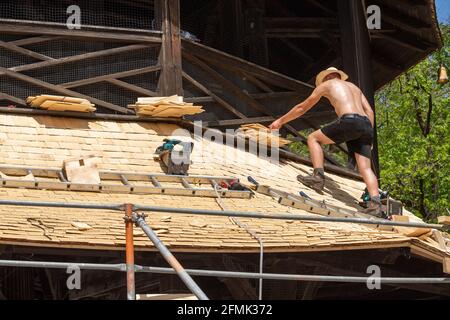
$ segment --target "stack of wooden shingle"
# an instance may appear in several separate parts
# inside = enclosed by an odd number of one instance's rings
[[[151,97],[139,98],[135,105],[130,105],[130,107],[134,108],[137,114],[145,116],[168,118],[170,117],[179,118],[186,115],[190,115],[199,114],[205,111],[199,106],[195,106],[191,103],[184,102],[182,96],[175,95],[168,97]]]
[[[88,112],[92,112],[96,111],[95,105],[89,101],[85,99],[78,98],[72,97],[59,96],[49,95],[41,95],[37,96],[32,96],[28,97],[26,101],[31,107],[48,110],[57,111],[67,111]]]
[[[260,124],[245,124],[247,125],[242,125],[238,131],[238,133],[250,139],[255,140],[262,144],[269,146],[273,146],[277,145],[281,147],[291,143],[291,141],[277,136],[273,134],[270,129]]]

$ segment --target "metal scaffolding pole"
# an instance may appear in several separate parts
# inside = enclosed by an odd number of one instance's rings
[[[135,206],[135,210],[154,212],[161,212],[185,214],[196,215],[206,215],[232,217],[240,217],[262,219],[289,220],[309,221],[320,222],[356,223],[374,225],[378,225],[399,226],[432,229],[444,229],[442,225],[433,224],[417,223],[395,222],[387,220],[372,220],[361,218],[340,218],[311,215],[301,215],[280,213],[274,214],[270,214],[254,212],[224,211],[220,211],[200,209],[169,208],[146,206],[140,206]]]
[[[134,220],[137,226],[139,226],[154,244],[161,254],[188,288],[199,300],[209,300],[205,293],[201,289],[197,284],[178,261],[175,257],[170,251],[162,242],[157,235],[153,230],[145,221],[143,216],[135,214],[134,216]]]
[[[127,284],[127,300],[136,300],[135,289],[135,277],[134,254],[133,226],[134,222],[133,221],[133,209],[132,211],[133,205],[131,204],[125,204],[125,218],[126,240],[126,262]]]
[[[438,224],[414,223],[408,222],[397,222],[386,220],[372,220],[361,218],[346,218],[328,217],[312,215],[301,215],[281,213],[273,214],[269,214],[257,212],[219,211],[202,209],[176,208],[152,206],[134,205],[134,210],[150,212],[170,213],[174,213],[192,215],[205,215],[231,217],[240,217],[260,219],[289,220],[305,221],[324,222],[351,223],[393,226],[410,227],[441,230],[446,228],[445,226]],[[71,203],[46,202],[28,201],[0,200],[0,205],[19,206],[44,207],[76,208],[87,209],[114,210],[124,211],[124,204],[114,204],[110,205],[106,204]]]
[[[450,284],[450,278],[436,278],[414,277],[409,278],[393,277],[376,277],[336,276],[314,275],[298,275],[292,274],[262,273],[241,272],[193,269],[185,269],[185,272],[192,276],[216,277],[227,278],[258,279],[262,278],[266,280],[297,281],[326,282],[355,283],[366,283],[370,279],[371,282],[378,281],[382,284]],[[27,261],[7,260],[0,260],[0,267],[23,267],[36,268],[65,269],[75,266],[82,270],[98,270],[107,271],[126,272],[126,264],[100,264],[82,263],[60,262]],[[135,265],[135,272],[140,273],[173,274],[178,274],[173,268],[153,267]]]
[[[34,261],[8,260],[0,260],[0,267],[15,267],[36,268],[59,269],[66,269],[72,267],[77,267],[81,270],[98,270],[107,271],[126,272],[126,264],[101,264],[89,263],[67,262],[56,262]]]

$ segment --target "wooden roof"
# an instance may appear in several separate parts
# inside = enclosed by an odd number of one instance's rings
[[[10,166],[52,168],[61,168],[64,159],[93,154],[99,157],[99,169],[140,173],[163,173],[160,164],[153,159],[154,150],[179,127],[173,124],[99,121],[43,116],[0,115],[0,163]],[[125,239],[123,213],[119,212],[48,208],[14,207],[0,206],[0,244],[10,244],[28,246],[109,250],[123,250]],[[440,261],[445,253],[430,239],[409,238],[396,232],[379,230],[356,224],[346,224],[242,219],[238,219],[263,238],[267,252],[293,252],[343,250],[398,247],[412,247],[419,254]],[[296,174],[310,172],[311,168],[295,161],[283,159],[277,164],[244,151],[199,139],[195,144],[190,174],[199,175],[236,177],[244,181],[250,175],[260,182],[285,191],[296,193],[301,190],[317,199],[355,211],[355,200],[361,196],[364,183],[328,173],[327,192],[322,196],[296,182]],[[248,232],[227,218],[172,214],[152,214],[148,218],[148,222],[157,232],[163,241],[175,251],[194,252],[258,252],[259,244]],[[131,203],[145,205],[221,210],[215,198],[162,195],[147,195],[23,189],[0,187],[0,199],[101,203]],[[310,214],[304,211],[280,205],[276,199],[257,193],[252,199],[221,199],[227,209],[237,211],[255,211],[269,213],[285,213]],[[155,250],[153,246],[140,230],[135,230],[137,251]],[[221,154],[235,154],[237,158],[225,162]],[[77,223],[87,223],[91,228],[83,231],[77,227]],[[205,158],[214,154],[215,158]]]

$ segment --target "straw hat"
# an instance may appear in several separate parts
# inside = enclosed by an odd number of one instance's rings
[[[341,79],[342,80],[346,81],[349,77],[346,73],[334,67],[331,67],[319,73],[316,78],[316,86],[318,86],[323,83],[324,78],[330,74],[337,73],[340,75]]]

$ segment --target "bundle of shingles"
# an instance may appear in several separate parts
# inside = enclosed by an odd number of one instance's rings
[[[88,112],[92,112],[96,111],[95,105],[89,101],[85,99],[72,97],[59,96],[51,95],[40,95],[38,96],[32,96],[28,97],[26,101],[31,107],[48,110],[57,111],[65,111]]]
[[[168,97],[151,97],[139,98],[135,105],[129,105],[129,107],[134,108],[138,115],[155,117],[168,118],[179,118],[186,115],[191,115],[198,114],[205,111],[199,106],[195,106],[191,103],[184,102],[182,96],[175,95]]]
[[[291,143],[291,141],[280,137],[273,134],[270,129],[260,124],[246,124],[241,126],[237,133],[246,137],[247,138],[258,141],[259,143],[264,144],[268,146],[274,146],[278,145],[280,147],[287,145]]]

